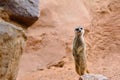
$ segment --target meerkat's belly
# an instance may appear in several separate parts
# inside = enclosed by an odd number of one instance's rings
[[[78,54],[74,56],[75,62],[75,64],[83,67],[87,67],[86,66],[87,59],[86,56],[84,52],[81,53],[83,54],[79,53]]]
[[[82,55],[78,55],[76,56],[75,57],[75,61],[78,63],[86,63],[87,60],[85,55],[83,56],[84,55],[80,56]]]

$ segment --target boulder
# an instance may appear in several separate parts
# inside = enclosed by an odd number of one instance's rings
[[[6,1],[4,0],[0,0],[0,8],[2,6],[3,7],[4,6]]]
[[[86,74],[82,76],[81,75],[82,80],[110,80],[108,78],[102,75],[96,74]]]
[[[28,26],[32,25],[39,17],[39,12],[40,14],[39,9],[39,0],[6,0],[5,2],[6,4],[5,9],[8,14],[9,14],[11,19],[18,22],[22,24],[24,24]]]
[[[25,43],[26,37],[23,30],[20,28],[6,22],[2,21],[0,21],[0,80],[16,80],[16,78],[18,70],[19,60],[23,52],[23,48]]]

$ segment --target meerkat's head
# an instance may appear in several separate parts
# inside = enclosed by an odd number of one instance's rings
[[[76,27],[78,28],[75,28],[75,35],[78,36],[83,36],[84,34],[84,28],[80,27]]]

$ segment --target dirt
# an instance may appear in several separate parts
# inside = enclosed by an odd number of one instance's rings
[[[52,1],[46,0],[41,0],[40,4],[41,14],[39,20],[29,28],[28,27],[27,33],[28,39],[26,47],[23,55],[20,62],[19,70],[19,74],[17,80],[77,80],[80,78],[79,77],[75,71],[74,64],[74,62],[72,54],[72,43],[74,36],[74,28],[77,26],[81,25],[85,28],[86,32],[84,37],[87,45],[88,62],[88,66],[90,73],[98,74],[102,74],[106,76],[112,80],[119,80],[120,78],[120,73],[119,75],[120,69],[119,70],[120,63],[119,65],[120,57],[119,52],[120,46],[120,34],[119,36],[120,27],[118,26],[97,26],[96,28],[96,24],[92,26],[91,25],[92,18],[83,3],[79,0],[72,0],[68,2],[68,1],[63,0],[57,1],[59,0],[50,0]],[[103,19],[102,22],[104,22]]]

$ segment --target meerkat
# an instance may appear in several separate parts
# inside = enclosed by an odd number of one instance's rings
[[[84,39],[83,35],[84,37],[84,32],[85,32],[84,28],[80,27],[76,28],[75,29],[75,35],[73,43],[73,54],[75,62],[75,67],[76,71],[80,76],[86,74],[84,73],[89,73],[87,69],[87,62],[86,49],[86,45]]]

